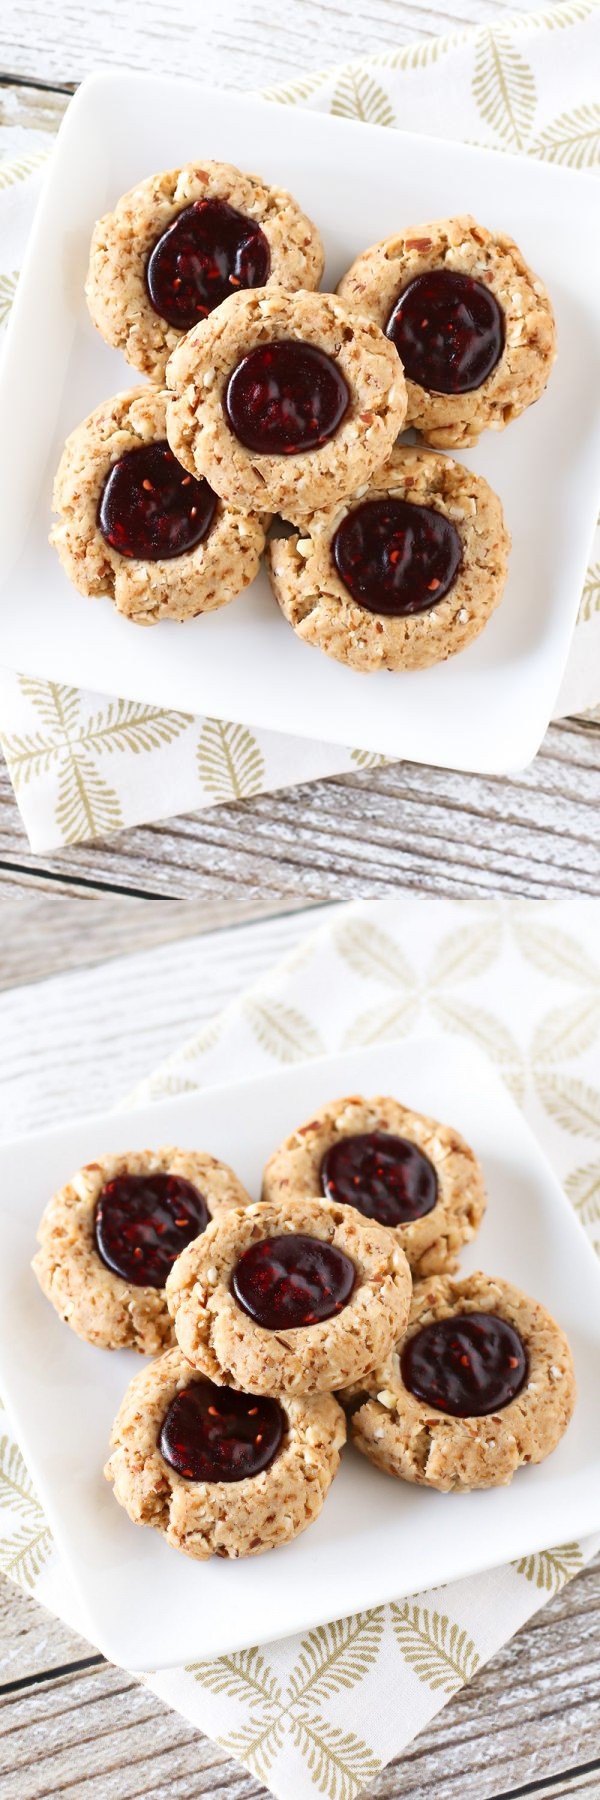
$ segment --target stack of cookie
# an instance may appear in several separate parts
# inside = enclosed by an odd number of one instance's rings
[[[318,231],[291,195],[229,165],[205,160],[146,179],[95,226],[86,291],[91,318],[103,337],[150,381],[103,403],[69,437],[56,478],[53,502],[60,517],[50,536],[73,583],[84,595],[110,595],[118,611],[139,624],[188,619],[221,607],[240,594],[256,574],[274,514],[293,528],[290,536],[273,532],[265,559],[275,599],[298,636],[340,661],[362,671],[423,668],[461,651],[480,633],[503,594],[510,542],[500,502],[486,481],[439,451],[475,444],[483,428],[502,429],[544,391],[556,350],[550,298],[511,239],[480,227],[469,215],[405,230],[360,254],[332,294],[318,291],[325,259]],[[428,449],[396,443],[405,425],[413,427]]]
[[[327,1106],[281,1145],[265,1166],[263,1193],[267,1199],[320,1192],[374,1220],[404,1249],[414,1282],[407,1327],[389,1357],[381,1359],[365,1382],[347,1386],[341,1397],[350,1414],[352,1443],[379,1468],[398,1478],[444,1491],[463,1491],[507,1484],[522,1464],[541,1461],[557,1446],[571,1418],[575,1400],[574,1365],[565,1335],[543,1307],[503,1280],[478,1272],[460,1281],[452,1280],[461,1248],[475,1236],[484,1215],[486,1198],[482,1169],[472,1149],[455,1129],[410,1111],[393,1099],[350,1096]]]
[[[171,1149],[101,1158],[85,1167],[52,1199],[43,1217],[33,1267],[42,1288],[66,1323],[93,1345],[162,1353],[132,1379],[115,1422],[106,1474],[132,1521],[152,1525],[174,1546],[197,1558],[246,1556],[287,1543],[317,1517],[339,1465],[348,1415],[353,1442],[376,1466],[401,1479],[449,1490],[507,1484],[521,1463],[541,1461],[558,1443],[573,1411],[575,1390],[571,1355],[564,1335],[543,1308],[506,1283],[478,1274],[456,1284],[450,1278],[459,1250],[477,1231],[485,1208],[483,1176],[475,1155],[458,1132],[388,1099],[351,1096],[328,1105],[278,1147],[265,1166],[262,1199],[255,1203],[228,1166],[203,1153]]]

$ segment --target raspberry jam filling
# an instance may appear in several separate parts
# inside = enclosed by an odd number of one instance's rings
[[[172,559],[192,550],[208,533],[215,513],[216,497],[207,482],[190,475],[175,457],[166,440],[139,446],[125,453],[111,468],[100,497],[98,512],[98,524],[107,544],[121,555],[143,561]]]
[[[522,1388],[528,1373],[528,1361],[524,1345],[517,1331],[503,1318],[488,1312],[474,1312],[452,1316],[430,1323],[405,1341],[400,1360],[402,1378],[406,1387],[424,1404],[458,1417],[481,1416],[496,1412],[509,1404]]]
[[[412,615],[430,609],[446,595],[457,578],[462,558],[461,540],[455,526],[444,514],[433,509],[389,496],[383,499],[367,501],[347,513],[334,535],[331,544],[332,559],[338,574],[354,600],[370,612],[391,617]]]
[[[417,276],[400,294],[387,322],[386,334],[394,342],[403,363],[406,377],[429,391],[451,394],[462,394],[478,388],[489,376],[499,361],[504,349],[505,323],[503,311],[491,290],[470,276],[441,268]]]
[[[146,266],[146,287],[153,309],[178,331],[187,332],[231,294],[241,289],[263,286],[269,278],[271,262],[268,241],[259,226],[224,200],[208,199],[195,201],[183,209],[154,245]]]
[[[126,1281],[136,1286],[163,1288],[176,1259],[188,1243],[203,1233],[211,1218],[203,1195],[186,1179],[161,1171],[148,1174],[122,1174],[106,1184],[96,1203],[94,1229],[96,1250],[105,1265]]]
[[[212,1384],[209,1380],[201,1378],[192,1381],[175,1396],[163,1420],[158,1439],[158,1446],[163,1459],[180,1475],[195,1482],[236,1482],[257,1475],[272,1463],[280,1447],[285,1429],[285,1416],[277,1401],[269,1397],[257,1397]]]
[[[253,1243],[242,1255],[233,1273],[231,1286],[233,1294],[241,1308],[262,1327],[273,1330],[308,1326],[327,1319],[340,1312],[349,1300],[355,1283],[356,1273],[353,1263],[344,1253],[318,1239],[292,1232]]]
[[[278,340],[259,345],[241,360],[230,375],[224,398],[226,418],[232,432],[247,449],[263,454],[290,455],[315,449],[334,436],[348,409],[350,394],[347,384],[336,363],[318,347],[295,340]]]
[[[365,1216],[389,1227],[402,1226],[429,1213],[437,1203],[438,1183],[434,1167],[413,1142],[383,1131],[345,1136],[330,1146],[321,1161],[320,1178],[324,1195],[330,1200],[353,1206]]]

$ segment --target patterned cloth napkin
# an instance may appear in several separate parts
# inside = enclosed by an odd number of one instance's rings
[[[0,739],[33,851],[48,851],[171,815],[377,763],[377,757],[207,718],[196,718],[0,671]],[[269,91],[269,98],[289,104],[494,147],[590,170],[600,162],[600,107],[596,101],[594,75],[600,55],[600,13],[594,0],[568,0],[554,9],[506,20],[494,29],[456,31],[444,38],[432,38]],[[47,132],[21,128],[12,120],[10,93],[0,97],[0,321],[7,318],[49,148]],[[600,700],[600,533],[585,585],[569,662],[554,716],[590,711]]]
[[[272,972],[208,1024],[135,1093],[138,1102],[269,1070],[338,1049],[436,1032],[467,1035],[484,1049],[517,1099],[553,1163],[596,1249],[600,1251],[600,963],[598,959],[598,903],[457,902],[394,899],[340,907]],[[151,1690],[242,1762],[282,1800],[353,1799],[524,1622],[600,1549],[600,1534],[581,1543],[563,1543],[501,1568],[338,1621],[290,1639],[177,1669],[155,1670],[142,1678]],[[0,1442],[0,1567],[76,1628],[83,1629],[73,1596],[17,1443],[7,1427]],[[228,957],[227,933],[223,933],[222,956]]]

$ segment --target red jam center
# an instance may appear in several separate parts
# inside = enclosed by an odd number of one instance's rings
[[[481,386],[497,365],[504,349],[505,333],[504,314],[491,290],[470,276],[440,268],[416,277],[401,293],[388,319],[386,334],[394,342],[403,363],[406,377],[429,391],[453,394],[466,393]]]
[[[262,1327],[272,1330],[305,1327],[329,1318],[343,1309],[353,1290],[356,1274],[354,1265],[344,1253],[318,1239],[291,1233],[256,1242],[244,1252],[232,1275],[232,1291],[241,1308]]]
[[[295,454],[317,448],[334,436],[348,409],[350,394],[347,384],[335,362],[317,347],[297,340],[279,340],[259,345],[242,359],[229,378],[224,401],[226,416],[231,430],[243,445],[254,452],[279,455]]]
[[[389,496],[384,499],[368,501],[348,512],[333,536],[331,547],[334,566],[353,599],[370,612],[390,617],[406,616],[428,610],[439,602],[454,584],[460,568],[462,552],[461,541],[455,526],[441,512]]]
[[[277,1401],[271,1398],[254,1396],[214,1385],[208,1379],[196,1379],[177,1394],[164,1417],[158,1440],[158,1447],[165,1461],[183,1477],[196,1482],[236,1482],[257,1475],[272,1463],[280,1447],[285,1428],[285,1417]]]
[[[233,292],[264,285],[269,277],[271,262],[268,241],[259,226],[222,199],[197,200],[186,207],[155,243],[146,265],[146,287],[154,310],[178,331],[187,332]]]
[[[166,440],[130,449],[113,465],[103,488],[98,509],[98,524],[107,543],[121,555],[143,561],[172,559],[192,550],[208,533],[215,513],[216,497],[207,482],[191,476],[176,459]]]
[[[122,1174],[106,1185],[99,1196],[95,1212],[95,1244],[101,1260],[118,1275],[133,1285],[163,1288],[176,1259],[187,1244],[205,1231],[210,1217],[204,1197],[189,1181],[164,1171],[144,1175]]]
[[[428,1325],[406,1340],[401,1356],[401,1373],[405,1386],[426,1405],[458,1417],[481,1416],[493,1413],[509,1404],[522,1388],[528,1374],[528,1361],[522,1340],[512,1325],[497,1315],[483,1312],[453,1315]]]
[[[353,1206],[365,1216],[389,1227],[403,1226],[429,1213],[437,1203],[438,1183],[434,1167],[414,1143],[387,1132],[375,1132],[342,1137],[330,1147],[321,1161],[320,1176],[324,1195],[331,1200]]]

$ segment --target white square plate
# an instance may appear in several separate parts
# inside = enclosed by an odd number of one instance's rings
[[[596,510],[600,472],[600,414],[596,401],[600,355],[600,261],[598,233],[589,228],[597,207],[597,185],[591,176],[527,159],[415,136],[200,87],[180,78],[104,73],[84,81],[62,124],[20,282],[0,382],[3,440],[0,446],[0,661],[23,672],[193,713],[204,712],[261,727],[459,769],[502,773],[522,767],[535,755],[551,715],[572,637]],[[333,286],[359,250],[404,224],[469,210],[493,228],[511,232],[550,288],[557,314],[560,354],[546,397],[501,435],[488,433],[464,461],[485,475],[501,496],[513,538],[509,579],[502,605],[479,640],[447,665],[391,679],[387,671],[366,678],[331,661],[297,639],[276,607],[264,572],[244,596],[222,611],[182,627],[165,621],[152,630],[136,630],[105,601],[86,602],[71,587],[47,541],[53,476],[66,435],[101,399],[141,380],[93,331],[83,290],[93,223],[128,187],[149,173],[205,155],[258,169],[264,178],[288,186],[320,227],[328,256],[323,286]]]
[[[600,1266],[536,1141],[497,1075],[478,1051],[458,1041],[432,1039],[368,1049],[305,1064],[246,1083],[178,1097],[145,1109],[95,1117],[0,1149],[0,1381],[31,1471],[81,1601],[89,1635],[111,1660],[133,1667],[168,1666],[286,1635],[590,1532],[600,1525],[600,1417],[597,1400],[600,1353]],[[387,1478],[349,1447],[321,1515],[308,1532],[283,1549],[248,1561],[195,1563],[170,1548],[154,1531],[133,1526],[102,1476],[112,1421],[140,1358],[133,1352],[108,1353],[89,1347],[63,1326],[35,1283],[29,1266],[39,1218],[50,1191],[68,1179],[78,1165],[100,1153],[164,1142],[206,1148],[232,1164],[251,1193],[259,1194],[263,1162],[278,1141],[328,1098],[359,1091],[397,1093],[408,1105],[455,1123],[483,1159],[490,1204],[477,1244],[464,1256],[464,1270],[480,1267],[513,1281],[546,1303],[570,1335],[580,1394],[574,1419],[558,1450],[545,1464],[519,1472],[510,1488],[455,1497],[429,1493]]]

